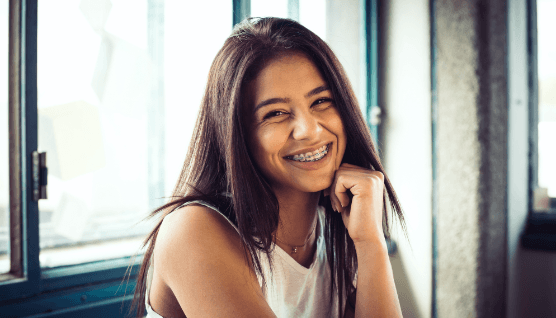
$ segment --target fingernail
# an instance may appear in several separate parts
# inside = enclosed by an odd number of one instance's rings
[[[343,209],[345,207],[341,201],[340,202],[340,203]]]
[[[332,203],[333,210],[336,212],[338,212],[337,208],[335,203]]]

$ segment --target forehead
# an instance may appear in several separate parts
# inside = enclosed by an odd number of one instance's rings
[[[265,65],[254,79],[249,83],[247,88],[250,93],[252,104],[256,103],[269,98],[293,98],[299,95],[303,96],[315,88],[326,84],[320,72],[314,63],[305,55],[301,53],[290,53],[281,55],[272,59]]]

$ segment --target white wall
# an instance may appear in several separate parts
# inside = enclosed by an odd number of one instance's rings
[[[396,241],[399,247],[399,260],[393,260],[397,285],[404,317],[431,317],[432,267],[432,205],[431,111],[430,14],[428,0],[393,0],[383,1],[381,31],[382,51],[381,62],[381,103],[385,114],[383,130],[384,134],[382,149],[385,168],[396,190],[405,214],[409,238],[409,242],[405,238],[401,229],[397,229]],[[397,281],[402,274],[408,281]],[[400,266],[394,266],[398,262]]]

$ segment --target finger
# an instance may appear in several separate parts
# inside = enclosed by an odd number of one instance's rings
[[[361,168],[361,167],[348,163],[343,163],[342,162],[341,167],[346,167],[357,168]]]
[[[340,165],[339,170],[348,171],[360,171],[376,173],[383,173],[378,170],[376,170],[372,167],[367,167],[369,168],[362,167],[347,163],[344,163]]]
[[[330,188],[326,188],[328,189],[325,189],[323,193],[324,194],[324,198],[325,197],[329,196],[331,191],[330,192]]]
[[[362,174],[360,173],[366,174],[373,173],[374,171],[370,169],[367,169],[355,166],[342,166],[340,167],[339,167],[338,171],[349,174],[353,175]]]
[[[339,202],[341,207],[343,208],[347,207],[350,203],[350,199],[348,193],[347,195],[347,191],[354,185],[350,183],[348,178],[347,178],[342,175],[341,175],[336,178],[336,181],[334,185],[334,193],[337,198]]]
[[[332,184],[329,189],[330,193],[329,196],[331,201],[332,207],[336,212],[340,212],[341,205],[334,191],[331,190],[334,189],[335,189],[337,180],[337,170],[335,175]]]
[[[336,199],[338,198],[336,198],[331,195],[330,197],[332,208],[335,212],[339,212],[341,211],[337,208],[341,205],[339,205],[339,201]]]
[[[341,207],[338,199],[335,194],[331,192],[329,197],[330,197],[332,207],[334,211],[339,212],[340,212],[339,208]]]
[[[350,203],[350,199],[347,193],[348,192],[339,192],[341,193],[337,193],[338,207],[339,211],[342,212]]]
[[[343,169],[356,170],[371,170],[373,169],[366,168],[359,166],[347,163],[343,163],[342,165],[341,163],[340,169],[345,168]]]

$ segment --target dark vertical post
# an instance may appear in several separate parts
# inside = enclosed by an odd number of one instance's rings
[[[251,11],[250,0],[233,0],[233,26],[240,22],[247,17],[249,17],[251,13],[249,12]]]
[[[436,312],[439,317],[506,317],[507,213],[508,96],[507,55],[508,13],[506,0],[468,1],[444,0],[434,0],[434,21],[436,45],[436,77],[437,107],[435,140],[436,160],[435,195],[437,199],[436,228]]]
[[[429,1],[430,9],[430,20],[431,18],[430,29],[431,73],[431,121],[432,169],[432,235],[432,279],[431,308],[431,318],[437,318],[437,304],[436,300],[437,294],[436,287],[437,283],[436,279],[438,251],[437,232],[438,197],[437,176],[437,144],[436,140],[438,113],[438,105],[436,81],[436,66],[437,58],[435,10],[434,0]]]
[[[378,103],[379,99],[379,93],[378,84],[379,70],[378,66],[379,58],[378,47],[379,43],[378,16],[378,0],[366,0],[366,4],[365,31],[367,47],[366,58],[367,73],[366,80],[366,100],[367,104],[366,113],[367,121],[369,126],[377,148],[379,144],[379,123],[380,113],[375,113],[380,110]]]
[[[527,54],[529,69],[529,112],[529,147],[528,151],[529,155],[529,200],[528,205],[529,211],[533,211],[533,192],[538,186],[538,125],[539,121],[538,106],[538,62],[537,33],[537,0],[527,0],[528,22]]]
[[[149,103],[147,109],[148,153],[148,183],[149,205],[150,211],[163,203],[159,200],[164,197],[165,187],[165,123],[164,74],[164,0],[148,0],[148,49],[153,67],[153,75],[151,81]]]
[[[17,0],[10,0],[9,5],[9,96],[9,190],[10,198],[9,209],[10,213],[9,217],[10,231],[10,274],[19,277],[23,277],[23,259],[22,254],[23,236],[21,222],[22,224],[22,212],[21,207],[22,201],[21,156],[22,152],[21,145],[21,119],[20,96],[21,89],[20,85],[21,75],[20,71],[21,47],[21,1]]]
[[[32,163],[32,153],[37,150],[38,142],[37,115],[37,10],[38,0],[23,0],[21,10],[21,41],[20,80],[21,144],[23,152],[21,157],[22,203],[22,236],[24,244],[22,244],[23,266],[23,272],[29,282],[38,282],[34,284],[37,289],[40,276],[40,268],[39,255],[40,251],[39,238],[39,224],[38,201],[33,200]]]

